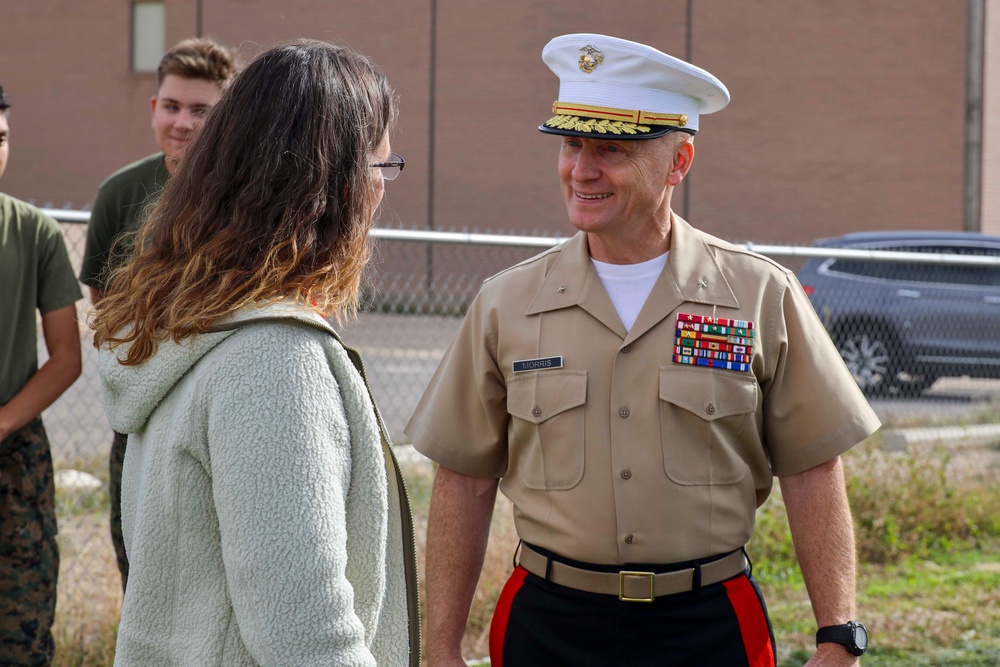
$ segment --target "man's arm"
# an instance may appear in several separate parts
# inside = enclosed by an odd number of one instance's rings
[[[42,330],[49,358],[14,397],[0,409],[0,441],[28,423],[54,402],[81,374],[81,347],[75,303],[42,315]]]
[[[843,624],[855,618],[856,561],[853,525],[845,485],[842,462],[837,458],[798,474],[779,479],[794,545],[818,627]],[[858,660],[839,644],[825,643],[819,646],[814,657],[807,663],[808,667],[857,665]]]
[[[427,632],[426,646],[428,667],[449,667],[466,665],[461,656],[461,646],[472,602],[484,561],[499,480],[468,476],[440,466],[434,480],[427,531],[426,558]]]

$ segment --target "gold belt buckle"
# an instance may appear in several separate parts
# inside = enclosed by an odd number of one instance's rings
[[[644,602],[649,603],[653,602],[655,598],[654,587],[654,572],[628,571],[619,571],[619,600],[629,602]],[[647,582],[648,588],[648,595],[644,597],[631,597],[625,595],[625,585],[626,577],[639,578],[643,579]]]

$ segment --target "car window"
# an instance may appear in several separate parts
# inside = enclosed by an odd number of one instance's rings
[[[933,263],[903,263],[848,259],[834,259],[827,266],[827,271],[837,272],[882,280],[915,283],[938,283],[948,285],[961,285],[983,287],[1000,287],[1000,269],[993,267],[952,265]],[[880,248],[880,250],[985,256],[1000,256],[1000,248],[972,246],[942,246],[904,246]]]
[[[828,264],[827,270],[830,271],[866,277],[871,277],[883,279],[890,279],[887,270],[891,265],[882,262],[848,259],[836,259]]]

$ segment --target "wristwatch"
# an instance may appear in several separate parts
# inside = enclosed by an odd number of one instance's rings
[[[868,647],[868,633],[864,625],[853,620],[841,625],[821,627],[816,634],[816,644],[831,642],[843,645],[850,654],[860,656],[864,654]]]

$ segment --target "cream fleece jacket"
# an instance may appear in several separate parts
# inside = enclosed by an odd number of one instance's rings
[[[115,357],[125,349],[99,351],[103,398],[112,427],[129,435],[122,482],[123,532],[131,568],[117,644],[115,666],[176,667],[267,665],[408,665],[409,646],[398,490],[388,484],[377,419],[364,382],[338,341],[325,331],[293,322],[303,320],[329,328],[320,316],[295,305],[273,304],[243,311],[228,322],[267,317],[289,318],[289,324],[267,322],[161,344],[155,356],[139,366],[122,366]]]

